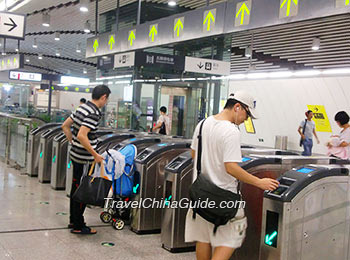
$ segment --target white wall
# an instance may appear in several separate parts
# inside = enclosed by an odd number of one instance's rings
[[[80,104],[80,100],[81,98],[85,98],[87,101],[90,100],[91,100],[91,93],[71,92],[64,91],[60,91],[58,92],[59,98],[58,97],[59,103],[59,109],[75,110]]]
[[[257,108],[259,113],[260,119],[254,121],[256,131],[255,135],[246,133],[244,125],[241,126],[242,142],[261,146],[274,147],[275,135],[283,135],[288,136],[288,149],[297,150],[302,150],[299,146],[299,135],[297,131],[300,122],[305,119],[304,113],[307,111],[307,105],[324,105],[332,128],[333,133],[337,133],[341,130],[334,121],[334,117],[337,112],[343,110],[350,114],[350,77],[318,77],[312,78],[253,80],[238,81],[234,80],[229,82],[229,93],[234,93],[235,91],[243,89],[255,96],[257,100]],[[325,154],[326,150],[325,144],[332,133],[317,132],[322,144],[317,145],[315,139],[313,152]],[[258,141],[263,138],[263,142]]]

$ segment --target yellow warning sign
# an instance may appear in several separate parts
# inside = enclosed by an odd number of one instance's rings
[[[244,123],[245,125],[246,132],[251,134],[255,134],[256,132],[255,133],[255,128],[252,120],[250,116]]]
[[[324,106],[322,105],[307,105],[308,109],[312,111],[313,111],[314,116],[313,120],[315,123],[316,127],[316,131],[321,132],[332,132],[331,126]]]

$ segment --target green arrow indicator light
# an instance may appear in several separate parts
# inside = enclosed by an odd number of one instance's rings
[[[94,52],[95,53],[96,53],[99,46],[98,39],[95,39],[93,46]]]
[[[265,236],[265,244],[269,245],[270,245],[270,246],[274,243],[272,242],[275,237],[277,237],[277,231],[274,231],[271,235],[270,237],[268,234]]]
[[[128,41],[130,42],[130,46],[133,46],[133,43],[136,38],[135,35],[134,31],[130,31]]]
[[[245,13],[247,13],[247,15],[250,15],[250,11],[246,4],[247,3],[243,3],[241,7],[236,15],[236,18],[238,18],[241,13],[241,17],[240,24],[242,25],[244,22]]]
[[[165,199],[165,205],[168,206],[172,197],[172,195],[169,196],[169,197]]]
[[[43,152],[40,153],[40,158],[42,158],[43,154]]]
[[[289,0],[284,0],[281,5],[280,8],[282,9],[287,2],[287,7],[286,14],[287,18],[290,14],[291,6],[291,2],[293,1],[293,2],[297,7],[298,5],[298,0]]]
[[[178,21],[177,21],[174,29],[174,33],[175,31],[178,38],[180,35],[180,30],[183,30],[183,24],[181,20],[182,19],[178,19]]]
[[[155,25],[153,25],[150,31],[149,36],[150,38],[151,36],[151,42],[154,42],[155,37],[158,33],[156,28]]]
[[[51,89],[54,90],[54,87],[52,85]]]
[[[55,163],[56,157],[55,155],[53,158],[53,163]]]
[[[115,42],[114,35],[111,35],[109,40],[108,45],[110,46],[110,50],[114,49],[113,48],[113,44],[115,44]]]
[[[209,11],[203,23],[203,25],[207,24],[207,31],[210,31],[211,27],[211,21],[215,23],[215,18],[211,11]]]
[[[71,168],[71,164],[72,162],[71,160],[68,164],[67,168],[68,167],[69,170]]]

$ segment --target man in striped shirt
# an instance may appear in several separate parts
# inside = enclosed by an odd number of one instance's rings
[[[63,123],[62,128],[67,138],[72,145],[70,156],[73,163],[73,180],[70,198],[70,222],[69,227],[72,228],[71,232],[77,234],[95,234],[96,231],[86,226],[83,215],[86,207],[86,204],[76,202],[72,198],[74,193],[79,186],[81,178],[83,174],[85,165],[91,166],[92,162],[100,163],[103,161],[103,157],[95,151],[97,144],[97,140],[96,133],[101,117],[100,109],[106,105],[111,91],[106,85],[100,85],[95,87],[92,93],[92,100],[82,105]]]

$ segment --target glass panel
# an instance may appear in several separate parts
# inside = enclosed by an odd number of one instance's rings
[[[147,131],[149,131],[152,127],[153,120],[154,102],[154,91],[155,85],[151,84],[142,84],[141,89],[140,103],[141,115],[139,121],[139,126],[142,130]]]

